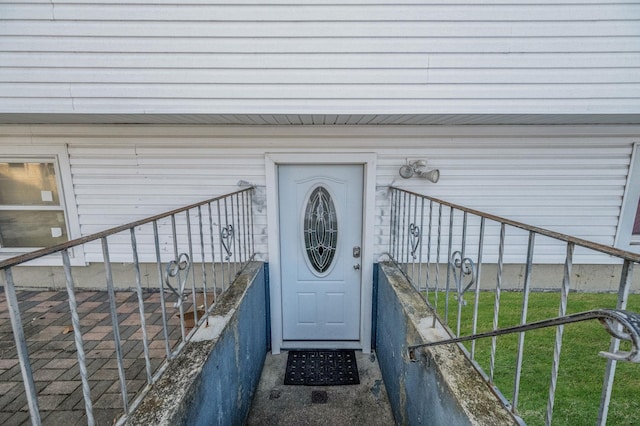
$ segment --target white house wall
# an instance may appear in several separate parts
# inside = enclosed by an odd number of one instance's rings
[[[19,145],[61,145],[67,147],[81,232],[86,235],[235,190],[247,183],[257,185],[255,219],[256,250],[266,259],[265,154],[274,152],[350,152],[372,152],[377,154],[377,186],[375,220],[375,260],[388,249],[389,213],[388,185],[394,185],[502,216],[609,245],[613,244],[621,208],[633,144],[638,141],[639,127],[584,126],[580,127],[537,126],[491,127],[482,126],[442,127],[336,126],[314,127],[104,126],[0,126],[0,148]],[[427,159],[430,167],[441,169],[441,180],[436,184],[415,179],[405,180],[399,177],[398,170],[408,159]],[[539,238],[536,263],[562,263],[565,247]],[[513,232],[507,238],[507,262],[523,263],[527,242],[525,233]],[[488,224],[485,257],[489,261],[496,256],[497,226]],[[128,258],[129,239],[114,240],[113,260]],[[609,257],[578,252],[575,263],[610,263]],[[100,245],[85,247],[86,261],[101,261]],[[143,258],[153,259],[153,244],[149,243],[141,247]],[[172,252],[171,241],[163,239],[163,251]],[[164,236],[170,233],[168,222],[160,224]],[[474,242],[471,238],[469,253],[474,253]],[[149,239],[151,234],[148,229],[141,232]],[[479,225],[470,220],[470,229]]]
[[[2,113],[148,114],[422,114],[637,114],[640,101],[640,3],[584,0],[526,2],[482,1],[409,1],[384,3],[353,0],[320,4],[308,1],[283,1],[268,5],[245,1],[219,2],[191,1],[187,4],[165,1],[3,1],[0,5],[0,102]]]

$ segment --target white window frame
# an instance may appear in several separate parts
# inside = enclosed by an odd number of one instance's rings
[[[632,147],[631,159],[626,182],[616,235],[615,239],[614,246],[621,249],[630,251],[640,253],[640,236],[633,236],[632,234],[638,202],[640,198],[640,143],[634,143]]]
[[[53,162],[55,169],[60,201],[65,217],[68,239],[72,240],[81,236],[80,226],[72,179],[70,162],[66,146],[1,146],[0,151],[0,161],[5,162]],[[50,255],[24,264],[31,266],[62,266],[61,255]],[[14,248],[9,247],[0,249],[0,259],[4,260],[37,249],[35,248]],[[71,264],[75,266],[85,265],[83,246],[78,246],[69,251]]]

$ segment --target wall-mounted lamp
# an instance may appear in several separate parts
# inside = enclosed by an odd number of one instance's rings
[[[427,165],[427,162],[423,160],[417,160],[409,163],[400,167],[399,172],[400,176],[405,179],[408,179],[414,176],[414,175],[420,178],[426,179],[434,183],[438,182],[440,175],[439,169],[428,170],[426,169]]]

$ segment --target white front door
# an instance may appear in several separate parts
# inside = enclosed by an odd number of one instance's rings
[[[363,169],[362,165],[281,165],[278,172],[279,200],[280,255],[282,294],[283,340],[296,341],[304,340],[319,341],[360,340],[361,253],[362,237]]]

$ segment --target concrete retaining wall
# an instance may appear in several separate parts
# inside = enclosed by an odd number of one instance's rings
[[[168,368],[126,423],[134,425],[242,425],[246,419],[253,395],[257,386],[267,352],[267,308],[265,272],[263,263],[253,262],[238,278],[221,299],[210,317],[209,326],[200,328],[179,356],[172,360]]]
[[[416,363],[409,360],[407,354],[407,346],[445,337],[446,333],[442,327],[432,328],[431,313],[417,292],[410,285],[395,266],[383,262],[379,266],[377,287],[378,291],[377,306],[376,349],[381,370],[397,425],[484,425],[497,424],[504,425],[517,424],[516,419],[505,408],[457,346],[449,345],[416,350]]]
[[[572,270],[571,289],[580,292],[617,292],[620,283],[621,265],[596,265],[574,264]],[[25,266],[12,268],[16,287],[30,289],[44,288],[58,290],[66,288],[66,280],[63,268],[56,266]],[[537,291],[557,291],[561,288],[564,272],[564,264],[534,264],[532,275],[532,290]],[[84,266],[76,266],[72,268],[76,287],[80,289],[93,289],[104,290],[106,285],[104,267],[103,263],[94,263]],[[135,270],[133,264],[112,262],[112,271],[114,278],[114,286],[119,289],[135,289]],[[522,290],[526,266],[522,264],[505,264],[503,268],[502,290]],[[157,265],[153,263],[140,263],[142,288],[158,289]],[[481,286],[483,290],[495,289],[497,265],[483,262]],[[241,267],[232,263],[221,265],[217,263],[213,267],[217,272],[217,283],[222,281],[221,271]],[[192,268],[198,286],[202,286],[202,263],[193,263]],[[439,277],[440,287],[442,289],[446,280],[447,264],[439,264]],[[640,274],[634,274],[631,293],[640,293]],[[420,271],[420,264],[408,264],[409,275],[413,270],[417,278]],[[436,268],[433,262],[430,267],[431,286],[435,285]],[[423,263],[421,274],[422,283],[426,278],[427,265]],[[207,275],[210,277],[212,268],[211,263],[206,263]],[[0,285],[4,285],[2,276],[0,278]]]

